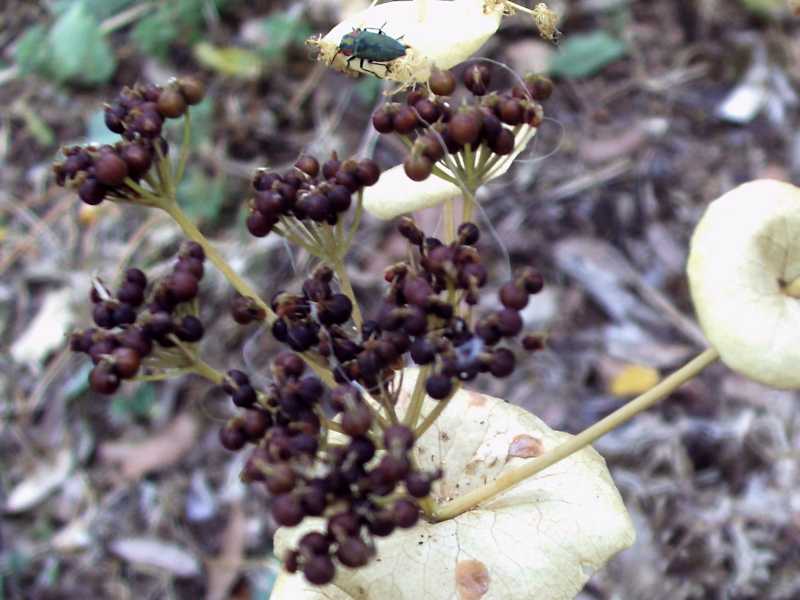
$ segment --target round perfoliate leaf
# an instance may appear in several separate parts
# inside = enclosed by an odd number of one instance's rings
[[[333,584],[318,588],[307,583],[301,575],[281,574],[272,595],[273,600],[467,600],[562,600],[575,597],[592,573],[616,553],[632,544],[635,530],[601,456],[588,447],[509,490],[455,518],[435,524],[421,521],[416,527],[377,540],[377,556],[367,567],[354,570],[339,567]],[[432,498],[439,504],[477,488],[569,439],[570,435],[552,430],[529,412],[496,398],[464,390],[455,393],[444,413],[415,445],[416,458],[422,469],[443,469],[443,478],[433,486]],[[277,556],[282,556],[308,529],[323,528],[319,520],[291,530],[279,530],[275,540]],[[399,409],[403,412],[417,372],[408,370]],[[423,415],[435,407],[434,401],[426,399]]]
[[[790,184],[772,180],[759,180],[743,184],[712,202],[693,233],[687,269],[692,299],[701,325],[710,343],[719,353],[722,361],[732,369],[752,379],[773,387],[788,389],[800,389],[800,299],[791,284],[800,277],[800,189]]]
[[[406,174],[402,164],[391,168],[381,174],[381,178],[376,185],[364,189],[363,201],[365,210],[377,218],[387,220],[422,209],[432,207],[461,196],[463,192],[460,187],[441,178],[433,175],[422,181],[413,181]],[[523,152],[538,129],[523,125],[515,137],[515,145],[512,153],[504,157],[490,173],[488,179],[494,179],[505,174],[518,155]]]
[[[358,13],[341,22],[322,38],[313,42],[320,49],[319,59],[342,71],[370,73],[407,85],[427,82],[433,67],[447,69],[462,62],[471,56],[497,31],[504,11],[502,5],[485,5],[484,0],[416,0],[387,2]],[[404,55],[390,61],[388,68],[365,61],[363,69],[359,58],[347,62],[350,57],[338,52],[343,37],[353,31],[367,29],[374,32],[379,30],[407,47]]]

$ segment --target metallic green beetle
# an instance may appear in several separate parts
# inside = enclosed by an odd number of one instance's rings
[[[381,65],[390,70],[390,62],[405,55],[408,47],[400,42],[400,38],[394,38],[384,33],[382,28],[356,28],[350,33],[344,35],[331,62],[341,53],[348,57],[347,62],[348,69],[352,60],[359,59],[359,68],[380,78],[381,75],[365,67],[364,61]]]

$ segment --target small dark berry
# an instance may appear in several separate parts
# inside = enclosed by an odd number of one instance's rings
[[[128,171],[131,177],[137,179],[146,173],[150,169],[152,162],[152,154],[151,150],[142,144],[138,143],[130,143],[123,146],[120,152],[120,156],[125,162],[128,168]]]
[[[316,158],[308,155],[304,155],[299,158],[295,164],[296,168],[305,173],[312,178],[316,177],[319,173],[320,167],[319,163]]]
[[[487,93],[489,84],[491,79],[491,69],[486,65],[482,63],[469,65],[463,73],[463,81],[468,90],[477,96],[481,96]]]
[[[178,271],[172,273],[167,280],[167,288],[178,302],[185,302],[193,299],[198,294],[198,280],[190,273],[182,271]]]
[[[183,94],[179,90],[172,88],[166,88],[161,92],[157,101],[157,110],[164,118],[177,118],[181,116],[186,112],[187,106],[187,102]]]
[[[431,488],[431,482],[428,476],[421,473],[411,472],[405,480],[407,492],[414,497],[418,498],[422,498],[430,494]]]
[[[414,110],[408,106],[402,106],[392,117],[393,127],[396,132],[402,134],[408,134],[415,130],[419,124],[417,116]]]
[[[502,128],[502,129],[495,138],[489,140],[488,145],[491,151],[496,154],[501,156],[505,156],[513,152],[515,145],[515,139],[513,134],[508,128]]]
[[[384,431],[384,444],[387,451],[404,453],[412,448],[414,444],[414,434],[408,427],[401,425],[392,425]]]
[[[272,514],[278,524],[287,527],[293,527],[300,523],[305,515],[300,503],[297,498],[289,494],[277,495],[273,500],[271,508]]]
[[[315,585],[325,585],[329,583],[334,579],[335,573],[335,567],[333,562],[329,556],[315,555],[305,562],[302,568],[303,573],[308,581]]]
[[[522,341],[522,345],[525,350],[533,352],[538,351],[543,349],[545,344],[544,336],[537,334],[528,334],[523,337]]]
[[[433,343],[425,338],[419,337],[413,342],[410,349],[410,355],[415,364],[422,365],[427,365],[434,361],[436,354],[436,349]]]
[[[515,358],[513,353],[509,350],[505,348],[498,348],[493,351],[490,363],[490,371],[495,377],[502,378],[508,376],[513,372],[515,365]]]
[[[112,359],[115,371],[121,379],[128,379],[134,377],[138,370],[141,363],[141,357],[136,350],[123,346],[115,349],[112,354]]]
[[[359,162],[356,173],[358,178],[364,186],[372,186],[379,180],[380,174],[380,169],[375,161],[368,159],[366,159]]]
[[[514,282],[508,282],[501,287],[499,293],[500,300],[505,307],[519,311],[523,309],[528,304],[529,296],[528,292]]]
[[[364,566],[368,562],[371,555],[371,551],[365,542],[359,538],[347,537],[339,542],[339,544],[336,555],[340,562],[346,566],[352,568],[356,568]]]
[[[412,181],[422,181],[428,178],[432,172],[433,168],[433,162],[425,155],[416,156],[410,155],[403,163],[405,173]]]
[[[457,231],[459,243],[465,245],[474,246],[479,240],[480,236],[480,232],[478,228],[474,223],[468,222],[464,222],[459,226]]]
[[[432,72],[428,83],[430,88],[433,93],[439,96],[449,96],[453,94],[456,86],[456,80],[454,75],[450,71],[446,70],[434,69]]]
[[[101,203],[105,197],[108,191],[106,186],[102,184],[94,178],[87,178],[80,186],[78,190],[78,195],[83,202],[89,205],[96,205]]]
[[[482,115],[478,109],[462,109],[456,113],[447,125],[447,130],[449,134],[456,143],[463,145],[474,144],[480,137],[482,125]]]
[[[101,362],[93,368],[89,376],[89,384],[91,389],[95,392],[100,394],[109,395],[117,391],[120,385],[120,379],[114,371],[109,363]]]
[[[192,77],[187,77],[179,80],[178,85],[180,91],[188,104],[193,105],[197,104],[202,101],[205,94],[205,88],[202,82]]]
[[[497,324],[501,334],[505,337],[512,337],[517,335],[522,330],[523,322],[521,317],[518,311],[510,308],[505,308],[497,313]]]
[[[419,507],[412,500],[399,499],[395,503],[392,509],[394,520],[396,525],[401,528],[410,528],[417,524],[419,517]]]
[[[95,174],[98,181],[103,184],[112,187],[120,186],[128,175],[128,167],[124,160],[111,151],[101,153],[95,161]]]
[[[204,327],[201,321],[196,317],[192,315],[186,315],[179,322],[175,329],[176,336],[182,341],[192,343],[198,342],[204,336]]]
[[[253,212],[246,218],[246,227],[251,234],[257,237],[263,237],[269,234],[277,221],[273,218],[269,218],[259,212]]]
[[[452,383],[451,378],[441,374],[432,374],[426,382],[426,392],[431,398],[439,400],[447,398],[450,394],[452,390]]]
[[[266,477],[266,486],[270,493],[275,495],[286,494],[292,491],[296,484],[296,477],[292,468],[286,464],[279,464],[272,467],[270,474]]]
[[[543,277],[539,272],[532,268],[525,268],[519,277],[518,280],[529,294],[537,294],[543,289],[544,283]]]
[[[372,124],[376,131],[383,134],[388,134],[394,132],[393,115],[393,111],[384,105],[375,112],[372,117]]]
[[[333,152],[330,159],[323,164],[322,169],[323,177],[326,179],[330,179],[336,176],[341,165],[341,164],[336,153]]]
[[[368,407],[364,403],[360,403],[346,409],[343,414],[342,419],[342,428],[346,434],[352,437],[361,436],[367,433],[372,423],[372,416]]]
[[[515,126],[524,122],[525,112],[520,100],[515,98],[510,98],[501,101],[498,107],[498,114],[501,120],[508,125]]]
[[[241,408],[250,408],[257,402],[257,394],[254,388],[248,384],[239,385],[232,396],[232,400],[235,405]]]

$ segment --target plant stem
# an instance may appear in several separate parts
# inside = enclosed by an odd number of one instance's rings
[[[424,385],[430,373],[431,369],[430,364],[423,367],[419,370],[409,405],[403,420],[405,425],[412,429],[416,428],[416,425],[419,418],[426,393]]]
[[[206,363],[197,356],[193,369],[195,373],[210,381],[216,385],[221,385],[224,379],[223,374]]]
[[[180,185],[184,175],[186,166],[190,151],[191,131],[191,126],[190,109],[187,109],[184,115],[183,137],[180,152],[179,160],[174,177],[175,185]]]
[[[532,460],[526,464],[504,473],[494,481],[441,506],[435,512],[435,521],[441,521],[453,518],[494,497],[594,442],[598,438],[624,423],[664,398],[718,359],[719,355],[715,349],[708,349],[699,355],[646,392],[582,432],[543,455]]]
[[[415,429],[414,433],[415,439],[419,439],[433,424],[447,407],[451,399],[459,389],[460,385],[455,385],[451,394],[448,398],[440,400],[436,405],[425,417],[420,425]]]
[[[448,198],[445,202],[443,208],[444,234],[443,236],[445,244],[450,244],[456,239],[456,227],[455,206],[453,198]]]
[[[351,301],[353,308],[352,317],[356,327],[360,331],[363,323],[363,319],[360,307],[354,292],[346,267],[343,260],[340,258],[332,265],[337,276],[342,291]]]
[[[231,284],[241,295],[251,298],[267,314],[266,324],[271,325],[277,318],[272,309],[259,296],[255,290],[234,271],[227,262],[180,208],[175,200],[164,202],[162,207],[175,221],[183,231],[186,236],[200,245],[209,259],[225,276]]]

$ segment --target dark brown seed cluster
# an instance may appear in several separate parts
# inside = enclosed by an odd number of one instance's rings
[[[163,347],[175,346],[168,336],[174,335],[181,341],[189,343],[198,342],[204,335],[203,323],[195,316],[176,309],[182,304],[191,301],[197,296],[199,282],[203,275],[205,255],[201,247],[193,242],[186,242],[182,247],[172,273],[153,285],[145,305],[147,278],[141,270],[134,268],[126,270],[124,279],[115,296],[98,280],[90,295],[93,305],[92,316],[99,329],[93,328],[71,335],[71,350],[88,354],[95,365],[89,377],[90,386],[96,393],[109,394],[115,393],[123,379],[130,379],[136,375],[144,358],[151,354],[155,343]]]
[[[316,158],[309,156],[302,156],[292,169],[282,174],[261,170],[255,176],[253,182],[254,195],[249,204],[250,212],[246,222],[248,230],[255,236],[262,237],[269,234],[283,216],[322,224],[335,225],[342,214],[350,208],[353,194],[368,186],[375,185],[380,175],[380,169],[374,161],[368,159],[357,161],[352,159],[340,162],[335,154],[321,166]]]
[[[418,89],[409,92],[405,103],[386,103],[373,114],[372,122],[375,129],[382,134],[395,133],[412,138],[411,150],[404,163],[405,172],[412,180],[421,181],[430,176],[435,164],[449,154],[460,153],[468,145],[474,150],[483,144],[495,155],[503,156],[512,153],[515,143],[514,128],[523,125],[536,127],[542,122],[543,110],[539,102],[548,98],[553,88],[548,78],[532,75],[525,78],[525,86],[517,86],[504,93],[488,92],[492,72],[486,64],[472,64],[464,71],[463,80],[465,87],[474,95],[474,101],[454,109],[445,98],[455,92],[456,78],[448,71],[433,71],[428,88],[435,94],[431,99],[424,90]]]
[[[93,146],[72,146],[64,149],[65,160],[54,165],[54,171],[58,185],[75,188],[82,201],[91,205],[98,204],[107,198],[126,199],[136,197],[136,193],[124,183],[128,177],[136,183],[147,173],[160,153],[166,155],[168,151],[168,144],[162,136],[162,130],[165,120],[182,116],[189,106],[202,100],[204,93],[203,85],[195,79],[187,78],[174,81],[164,87],[151,84],[145,84],[123,89],[112,104],[105,106],[105,123],[109,130],[122,136],[121,141],[113,145]]]
[[[487,273],[475,246],[479,239],[479,229],[472,223],[464,223],[459,227],[457,240],[447,245],[435,238],[425,237],[411,219],[403,218],[398,229],[419,251],[418,265],[399,264],[387,270],[385,276],[390,286],[378,323],[385,331],[401,331],[409,336],[410,359],[416,364],[435,366],[426,383],[426,391],[431,398],[444,399],[451,394],[456,380],[469,381],[481,373],[489,373],[496,377],[507,377],[515,367],[515,356],[510,349],[498,346],[501,341],[513,339],[522,331],[523,323],[519,311],[527,304],[529,296],[541,291],[543,283],[541,276],[533,269],[526,269],[512,282],[501,288],[502,309],[488,313],[478,320],[474,328],[453,309],[462,300],[469,305],[478,304],[479,289],[486,284]]]
[[[402,218],[399,225],[400,232],[419,252],[415,264],[399,263],[386,270],[385,277],[390,287],[375,320],[366,320],[358,332],[347,326],[353,306],[346,295],[334,292],[331,285],[333,274],[328,267],[320,267],[304,282],[302,294],[280,292],[273,298],[272,307],[278,317],[271,329],[276,339],[298,352],[314,351],[327,360],[339,383],[353,383],[375,395],[385,394],[394,373],[405,366],[407,357],[416,365],[430,365],[435,367],[426,385],[428,395],[436,399],[448,398],[457,380],[470,381],[483,372],[500,378],[510,375],[515,365],[515,357],[510,349],[498,346],[499,342],[515,338],[524,329],[520,312],[527,304],[529,296],[539,292],[543,285],[542,276],[532,268],[526,269],[500,289],[501,309],[484,314],[472,327],[455,309],[462,301],[469,305],[478,304],[480,290],[486,283],[487,271],[475,246],[479,239],[479,229],[472,223],[463,223],[458,230],[458,239],[448,246],[436,238],[425,237],[410,218]],[[528,350],[538,350],[541,346],[528,339],[522,346]]]
[[[420,517],[416,499],[428,495],[435,476],[414,470],[409,455],[415,441],[411,429],[398,425],[388,427],[381,438],[374,437],[372,412],[357,389],[348,385],[337,387],[329,396],[319,378],[305,374],[305,363],[296,353],[284,352],[275,359],[272,366],[273,382],[262,392],[256,391],[246,373],[234,370],[228,372],[222,387],[242,412],[227,423],[220,432],[221,444],[230,451],[238,451],[250,444],[252,448],[242,474],[244,481],[263,485],[272,496],[271,512],[278,525],[290,527],[297,525],[307,516],[327,517],[326,532],[306,534],[284,560],[291,573],[300,569],[311,583],[322,585],[333,580],[337,562],[351,568],[364,566],[375,553],[373,537],[389,535],[396,527],[412,527]],[[318,453],[322,431],[319,414],[322,410],[341,415],[341,427],[347,438],[346,444],[330,447],[326,453]],[[394,498],[390,503],[378,501],[390,496]]]

